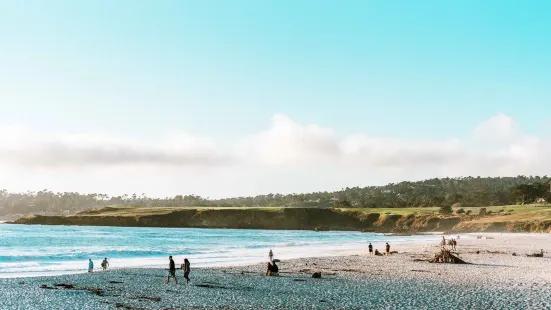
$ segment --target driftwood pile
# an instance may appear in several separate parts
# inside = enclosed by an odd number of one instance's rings
[[[432,259],[417,259],[414,261],[426,261],[430,263],[444,263],[463,264],[471,264],[469,263],[464,261],[455,255],[450,251],[444,248],[438,253],[436,253]]]
[[[541,253],[539,253],[527,254],[528,257],[543,257],[543,250],[542,248]]]

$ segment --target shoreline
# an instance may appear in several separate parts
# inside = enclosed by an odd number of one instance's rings
[[[392,251],[398,250],[400,254],[412,252],[426,251],[426,249],[439,244],[441,236],[446,236],[446,239],[452,238],[463,237],[458,241],[461,243],[465,241],[473,240],[480,236],[484,239],[505,236],[520,238],[530,238],[536,236],[541,236],[546,238],[547,234],[513,233],[485,233],[451,234],[445,234],[441,232],[433,232],[429,233],[419,233],[415,235],[408,235],[405,237],[418,236],[434,236],[435,238],[431,240],[426,239],[410,240],[391,240]],[[111,266],[110,270],[139,269],[155,269],[164,268],[166,257],[148,257],[119,259],[110,259]],[[28,271],[0,272],[0,279],[13,279],[22,278],[45,277],[79,274],[87,274],[87,268],[80,269]],[[357,256],[368,253],[368,243],[356,244],[355,249],[348,249],[322,254],[318,253],[314,254],[304,254],[308,252],[301,252],[302,256],[283,256],[284,261],[306,260],[310,259]],[[205,263],[194,264],[195,269],[206,269],[241,268],[258,265],[259,260],[251,260],[250,257],[247,261],[240,263],[231,262]],[[374,248],[384,253],[384,241],[373,242]],[[183,262],[184,255],[173,254],[177,265]],[[102,272],[98,261],[94,259],[96,265],[95,272]],[[392,234],[378,234],[391,237],[405,236],[401,234],[396,235]],[[129,261],[133,263],[126,266],[121,266],[120,261],[128,263]],[[277,250],[275,258],[281,259]],[[147,263],[136,263],[139,261],[147,261]],[[76,264],[72,261],[67,263]]]
[[[458,242],[458,250],[460,257],[473,265],[433,264],[426,262],[412,262],[416,258],[429,258],[440,249],[438,244],[394,246],[398,254],[380,257],[361,254],[344,256],[316,257],[287,260],[281,256],[280,277],[264,277],[264,263],[229,267],[195,268],[192,261],[191,285],[185,285],[181,269],[177,271],[179,283],[166,285],[166,268],[126,268],[83,274],[45,277],[0,279],[0,294],[5,297],[5,309],[30,306],[34,309],[111,309],[115,307],[133,309],[335,309],[393,308],[397,309],[428,308],[437,304],[443,309],[472,308],[526,309],[551,307],[551,302],[547,297],[551,295],[551,235],[503,234],[484,234],[489,238],[476,239],[476,234],[462,235]],[[525,257],[530,253],[542,247],[546,252],[543,258]],[[322,279],[312,279],[312,272],[321,272]]]
[[[193,261],[194,267],[210,267],[254,264],[265,259],[269,250],[273,249],[277,258],[289,259],[311,257],[351,255],[367,251],[368,242],[389,242],[397,244],[437,242],[438,236],[431,235],[407,236],[385,236],[381,234],[354,232],[269,231],[244,230],[190,229],[173,228],[167,231],[147,228],[128,229],[124,228],[70,227],[34,227],[22,225],[1,225],[0,234],[7,237],[7,252],[0,257],[0,278],[6,277],[57,275],[86,271],[89,257],[93,260],[97,269],[100,261],[107,257],[112,268],[143,268],[165,266],[167,255],[173,255],[177,264],[185,257]],[[44,244],[43,249],[28,249],[27,244]]]

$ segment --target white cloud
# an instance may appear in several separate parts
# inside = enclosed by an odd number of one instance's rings
[[[476,127],[472,133],[474,138],[481,141],[494,143],[505,142],[510,142],[521,137],[521,130],[520,125],[516,123],[514,119],[502,113],[500,113],[492,117]]]
[[[542,138],[523,134],[520,127],[511,117],[501,113],[484,122],[475,128],[469,137],[463,140],[452,138],[443,141],[431,140],[408,141],[373,137],[361,133],[343,137],[338,137],[332,129],[310,124],[302,125],[283,115],[274,116],[271,127],[265,131],[251,136],[241,144],[241,155],[265,164],[286,166],[291,165],[300,166],[327,165],[350,169],[366,170],[370,173],[382,173],[391,172],[398,175],[403,179],[407,179],[417,171],[426,171],[426,177],[449,175],[455,176],[468,175],[494,175],[545,174],[551,167],[551,148],[551,143]]]
[[[237,195],[264,192],[300,192],[308,190],[332,190],[347,186],[365,185],[442,176],[492,176],[546,174],[551,170],[551,142],[547,137],[524,134],[520,125],[507,115],[499,114],[476,127],[463,139],[451,137],[444,140],[405,140],[381,138],[362,133],[340,137],[333,129],[311,124],[301,124],[284,115],[273,116],[271,124],[267,129],[235,141],[229,149],[222,149],[214,140],[175,131],[168,132],[154,142],[102,134],[45,134],[22,128],[6,128],[0,131],[0,166],[4,167],[0,186],[13,185],[23,189],[26,183],[38,188],[58,184],[60,191],[69,185],[73,190],[79,183],[93,191],[100,186],[107,188],[115,186],[123,191],[136,187],[136,191],[170,193],[181,190],[190,193],[205,193],[209,195]],[[41,174],[32,174],[39,167]],[[177,168],[186,168],[185,174]]]
[[[170,132],[156,141],[140,141],[101,134],[52,134],[48,135],[34,132],[24,128],[11,127],[0,130],[0,163],[30,167],[57,168],[86,168],[90,166],[117,166],[140,165],[177,166],[216,166],[230,163],[233,159],[218,152],[214,142],[209,139],[195,137],[184,133]]]
[[[249,136],[239,143],[237,147],[240,156],[254,160],[260,163],[272,165],[299,165],[304,164],[308,165],[318,163],[325,161],[334,161],[338,160],[340,155],[338,138],[332,129],[322,127],[315,125],[302,125],[295,122],[283,114],[278,114],[272,117],[272,125],[268,130]]]

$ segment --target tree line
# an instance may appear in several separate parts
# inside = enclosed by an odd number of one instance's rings
[[[301,194],[270,194],[247,197],[237,197],[221,199],[210,199],[195,195],[177,195],[173,197],[157,198],[148,197],[145,193],[140,195],[134,194],[130,195],[110,196],[99,193],[84,194],[73,192],[53,192],[45,189],[37,192],[11,193],[5,190],[0,190],[0,216],[15,214],[44,213],[72,213],[105,206],[173,207],[183,206],[226,207],[328,207],[373,208],[437,207],[459,203],[464,207],[486,206],[531,203],[543,199],[551,201],[550,184],[551,178],[546,176],[518,176],[516,177],[481,177],[437,178],[414,182],[391,183],[383,186],[376,186],[345,188],[332,192],[317,192]]]

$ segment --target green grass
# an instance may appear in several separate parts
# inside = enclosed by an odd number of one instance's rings
[[[427,208],[341,208],[338,210],[355,212],[370,213],[374,213],[385,214],[389,213],[398,215],[421,214],[434,214],[438,213],[439,208],[435,207],[431,207]]]
[[[551,205],[542,205],[529,204],[525,205],[517,205],[495,206],[486,207],[487,211],[491,211],[492,215],[473,219],[472,222],[499,222],[497,221],[510,222],[530,221],[539,220],[537,221],[551,220]],[[439,208],[434,207],[434,208],[355,208],[343,208],[339,210],[351,212],[373,213],[386,214],[407,215],[414,214],[425,215],[438,214]],[[466,211],[471,211],[471,215],[478,215],[482,207],[471,207],[469,208],[462,208]],[[453,208],[454,214],[460,208]],[[498,212],[502,210],[504,212]]]
[[[255,207],[145,207],[118,206],[114,207],[110,207],[100,213],[85,213],[79,215],[92,216],[135,216],[158,215],[167,214],[175,211],[188,210],[251,210],[265,212],[280,212],[285,208],[279,207],[265,207],[261,208]],[[486,207],[487,211],[491,211],[493,215],[474,220],[479,222],[490,221],[516,221],[539,220],[551,220],[551,205],[538,205],[530,204],[528,205],[520,205],[494,206]],[[375,213],[384,214],[407,215],[414,214],[425,215],[438,214],[439,208],[434,207],[428,208],[340,208],[339,210],[347,212]],[[466,211],[470,210],[472,215],[478,215],[481,207],[473,207],[471,208],[462,208]],[[460,208],[454,208],[454,214]],[[504,210],[503,212],[499,213],[500,210]]]
[[[270,212],[278,212],[283,210],[283,208],[276,208],[268,207],[264,208],[246,207],[144,207],[122,206],[111,206],[106,208],[99,213],[95,213],[91,210],[78,215],[81,216],[83,215],[88,216],[134,216],[157,215],[167,214],[175,211],[190,210],[231,210],[229,209],[238,210],[258,210]]]

